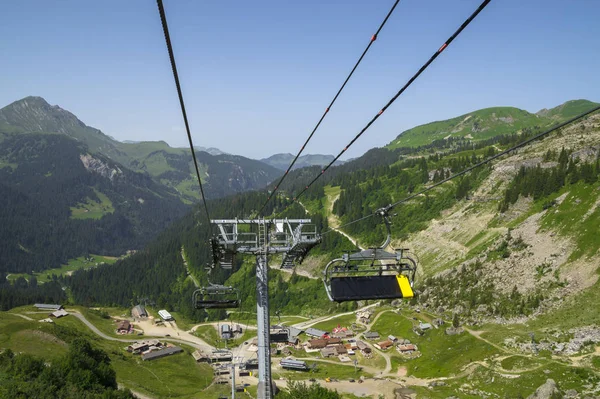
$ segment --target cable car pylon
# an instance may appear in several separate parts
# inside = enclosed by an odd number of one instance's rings
[[[210,222],[217,226],[217,233],[212,241],[214,260],[225,265],[230,265],[229,261],[239,254],[255,255],[256,261],[257,326],[259,371],[258,394],[258,399],[270,399],[274,398],[275,391],[271,375],[270,334],[270,319],[268,289],[268,255],[279,253],[284,255],[281,267],[286,268],[301,262],[310,249],[319,243],[321,239],[310,219],[217,219]]]

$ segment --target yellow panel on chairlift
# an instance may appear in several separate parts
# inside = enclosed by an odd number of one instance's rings
[[[414,293],[410,284],[410,282],[407,276],[403,275],[397,275],[397,279],[399,287],[401,291],[403,299],[404,298],[412,298],[414,297]]]

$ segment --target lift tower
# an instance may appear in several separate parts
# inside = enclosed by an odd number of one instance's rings
[[[310,219],[235,219],[211,220],[217,227],[218,233],[212,241],[216,261],[228,265],[232,264],[236,254],[249,254],[255,256],[256,262],[258,349],[259,370],[258,399],[272,399],[274,395],[271,374],[270,335],[270,321],[267,272],[269,254],[283,254],[281,269],[290,269],[303,260],[313,246],[320,242],[320,237]]]

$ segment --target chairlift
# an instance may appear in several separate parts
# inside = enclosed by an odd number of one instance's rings
[[[219,309],[238,308],[240,305],[240,299],[238,290],[233,287],[215,284],[211,284],[194,291],[192,301],[196,309]]]
[[[335,259],[328,263],[323,273],[323,280],[328,297],[331,301],[340,302],[359,300],[370,300],[408,298],[414,297],[413,287],[417,264],[415,260],[407,254],[408,249],[402,249],[389,252],[384,249],[391,243],[391,229],[388,212],[390,208],[381,208],[376,212],[383,218],[387,231],[387,238],[379,248],[373,248],[350,254],[344,254],[342,258]]]

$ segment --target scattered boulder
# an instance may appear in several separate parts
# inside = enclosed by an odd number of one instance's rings
[[[567,399],[576,398],[578,397],[578,393],[576,390],[572,389],[566,391],[564,397]]]
[[[548,379],[545,384],[541,386],[531,395],[526,399],[563,399],[563,396],[559,390],[557,385],[555,381],[551,379]]]
[[[454,327],[447,327],[445,331],[446,335],[456,335],[461,334],[465,330],[461,327],[456,328]]]

